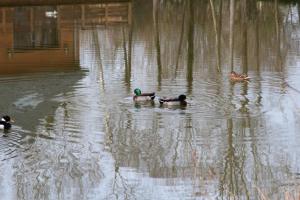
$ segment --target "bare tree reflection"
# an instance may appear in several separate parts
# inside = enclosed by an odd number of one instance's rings
[[[105,84],[103,68],[102,60],[101,45],[99,40],[98,31],[98,30],[95,24],[93,24],[92,29],[92,35],[95,48],[95,53],[97,57],[97,59],[95,59],[99,62],[97,62],[99,65],[100,75],[100,79],[102,80],[100,80],[102,88],[103,91],[105,88]]]
[[[230,57],[230,63],[231,71],[233,71],[234,63],[234,59],[233,61],[234,57],[234,29],[235,7],[235,0],[230,0],[230,37],[229,41]]]
[[[188,40],[187,59],[187,73],[188,93],[191,94],[193,85],[193,74],[194,56],[194,8],[194,0],[189,0],[189,19],[188,32],[188,36],[187,40]]]
[[[127,85],[127,92],[130,92],[131,86],[131,77],[132,59],[132,42],[133,30],[133,26],[131,23],[128,28],[128,45],[127,44],[126,40],[127,42],[126,32],[124,27],[122,28],[123,40],[124,61],[125,67],[125,82]],[[128,47],[128,51],[127,49],[127,45]]]
[[[30,146],[31,153],[29,154],[26,162],[15,163],[18,170],[16,173],[17,181],[16,185],[18,189],[17,194],[20,199],[64,199],[71,196],[84,199],[86,196],[87,188],[92,187],[98,184],[103,175],[102,171],[99,164],[98,156],[88,150],[89,154],[84,160],[78,158],[78,153],[86,153],[82,145],[81,145],[70,142],[73,138],[78,138],[78,133],[68,133],[68,129],[74,120],[77,121],[70,112],[70,108],[65,102],[57,109],[57,115],[52,123],[53,118],[48,122],[46,118],[45,121],[44,127],[40,126],[36,133],[37,134],[34,143]],[[77,188],[72,193],[68,192],[70,187]],[[57,125],[56,119],[64,123]],[[54,140],[55,137],[61,140]],[[46,127],[47,132],[42,132],[44,131]],[[30,173],[25,172],[29,169]],[[24,173],[28,174],[24,177]]]
[[[220,17],[219,24],[219,29],[218,27],[216,14],[214,2],[213,0],[210,0],[210,4],[211,10],[213,21],[215,33],[215,44],[216,42],[215,49],[216,53],[217,67],[217,71],[220,72],[222,72],[221,71],[220,64],[221,66],[220,59],[220,37],[221,27],[222,9],[222,0],[220,2],[220,6],[219,13]]]
[[[275,0],[275,4],[274,9],[275,19],[274,17],[275,21],[276,34],[277,42],[277,64],[278,70],[282,71],[282,65],[281,48],[281,43],[280,28],[279,29],[280,24],[279,19],[279,15],[278,0]]]
[[[160,18],[159,12],[160,12],[158,4],[158,0],[153,0],[153,19],[155,30],[155,41],[156,51],[157,69],[157,77],[158,85],[158,89],[159,91],[161,87],[161,83],[162,67],[161,59],[160,34],[160,29],[159,16]]]
[[[298,14],[298,24],[300,24],[300,4],[298,2],[297,6]]]
[[[227,142],[228,147],[226,157],[225,156],[224,172],[220,182],[221,186],[221,190],[220,190],[222,198],[228,199],[235,198],[239,197],[237,196],[242,195],[241,192],[244,191],[246,196],[246,199],[250,199],[249,193],[245,179],[245,176],[243,168],[245,165],[245,154],[242,149],[240,157],[237,156],[236,148],[234,148],[233,131],[233,122],[232,118],[231,118],[227,120],[228,139]]]
[[[242,31],[243,45],[242,43],[243,49],[243,60],[242,58],[243,73],[247,74],[248,70],[248,29],[247,31],[248,27],[248,12],[247,8],[249,7],[247,4],[248,1],[244,0],[240,2],[242,7],[241,9],[241,13],[242,17],[241,16],[242,24]]]
[[[256,41],[255,45],[255,49],[256,55],[255,54],[256,60],[256,71],[259,71],[260,69],[260,28],[259,23],[260,23],[259,19],[260,19],[258,7],[258,4],[256,4],[255,9],[256,16],[255,25],[255,41]]]
[[[178,69],[179,61],[180,56],[182,51],[183,46],[182,46],[184,35],[185,26],[186,10],[186,1],[184,1],[183,10],[182,18],[182,22],[180,36],[178,48],[177,53],[176,62],[175,73],[175,77],[176,77]]]

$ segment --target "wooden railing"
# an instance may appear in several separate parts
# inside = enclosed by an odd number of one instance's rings
[[[92,4],[85,5],[75,6],[70,9],[69,6],[58,6],[59,20],[62,27],[67,27],[74,24],[74,19],[76,22],[80,22],[81,28],[88,28],[95,25],[123,24],[131,24],[132,12],[131,7],[131,3],[109,3],[105,4],[100,4],[90,5]]]
[[[30,6],[49,5],[58,5],[77,4],[92,4],[111,3],[117,3],[132,2],[132,0],[1,0],[0,3],[0,7],[4,7],[21,6]]]
[[[92,28],[96,25],[126,24],[131,24],[132,16],[132,5],[131,1],[126,3],[116,3],[94,4],[82,4],[73,6],[67,5],[61,5],[56,7],[56,15],[58,23],[59,29],[73,29],[75,24],[79,27],[83,29],[87,29]],[[0,6],[0,31],[5,32],[12,31],[13,25],[13,16],[16,11],[14,7],[8,8],[5,7],[1,8]],[[30,10],[30,20],[34,22],[35,15],[33,15],[33,7],[28,7],[28,13]]]

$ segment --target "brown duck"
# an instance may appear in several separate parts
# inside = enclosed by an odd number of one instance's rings
[[[230,74],[230,80],[233,81],[241,81],[239,82],[243,81],[247,81],[251,79],[250,78],[248,75],[244,74],[239,74],[234,71],[233,70]]]

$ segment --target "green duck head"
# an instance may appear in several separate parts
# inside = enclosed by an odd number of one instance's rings
[[[137,87],[134,91],[134,92],[136,96],[140,96],[142,94],[140,89],[138,88]]]

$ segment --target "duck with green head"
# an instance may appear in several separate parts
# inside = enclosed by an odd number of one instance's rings
[[[186,106],[187,104],[186,99],[186,95],[180,94],[182,95],[177,96],[179,97],[174,98],[170,98],[164,97],[159,99],[159,101],[161,105],[174,106]]]
[[[155,97],[155,93],[154,92],[150,93],[142,93],[140,89],[138,88],[137,87],[134,91],[135,96],[134,94],[133,99],[133,100],[137,102],[152,101],[153,101]]]

